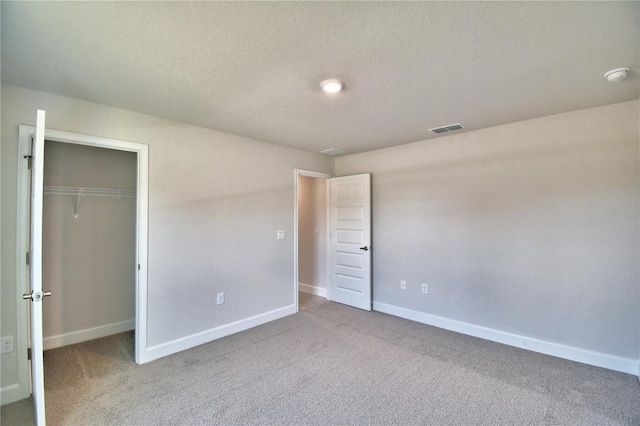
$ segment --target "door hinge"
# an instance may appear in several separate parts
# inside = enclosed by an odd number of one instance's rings
[[[30,155],[25,155],[24,158],[28,160],[28,169],[31,169],[32,167],[32,156]]]
[[[30,265],[30,254],[28,251],[26,254],[26,265]]]
[[[31,348],[27,348],[27,359],[30,360],[32,359],[32,352]]]

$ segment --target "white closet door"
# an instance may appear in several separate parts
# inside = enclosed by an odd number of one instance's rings
[[[31,154],[32,167],[31,172],[31,212],[29,280],[31,292],[22,297],[30,302],[31,318],[30,322],[32,385],[36,425],[46,425],[45,410],[44,385],[42,305],[44,298],[51,293],[42,291],[42,241],[43,219],[43,190],[44,154],[45,111],[38,110],[36,125]]]

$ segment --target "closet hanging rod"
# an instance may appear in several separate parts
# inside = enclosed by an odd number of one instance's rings
[[[126,189],[93,188],[92,188],[57,186],[44,186],[43,190],[45,194],[62,195],[91,196],[106,196],[122,198],[125,197],[136,197],[136,190]]]

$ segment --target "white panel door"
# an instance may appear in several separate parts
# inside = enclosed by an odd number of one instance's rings
[[[45,111],[37,110],[37,122],[31,152],[32,169],[31,174],[31,218],[29,279],[31,292],[22,296],[30,303],[31,319],[30,323],[31,351],[32,386],[34,405],[35,421],[38,426],[46,424],[45,413],[44,386],[42,305],[44,297],[51,294],[42,290],[42,241],[44,150]]]
[[[331,207],[330,220],[331,224],[330,237],[331,241],[330,258],[330,281],[329,298],[333,301],[370,311],[372,306],[371,273],[371,173],[351,176],[341,177],[331,179]]]

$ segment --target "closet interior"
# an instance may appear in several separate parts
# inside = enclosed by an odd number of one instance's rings
[[[45,144],[43,228],[43,286],[53,294],[43,305],[44,350],[90,340],[133,329],[135,325],[136,205],[137,153],[47,140]]]

